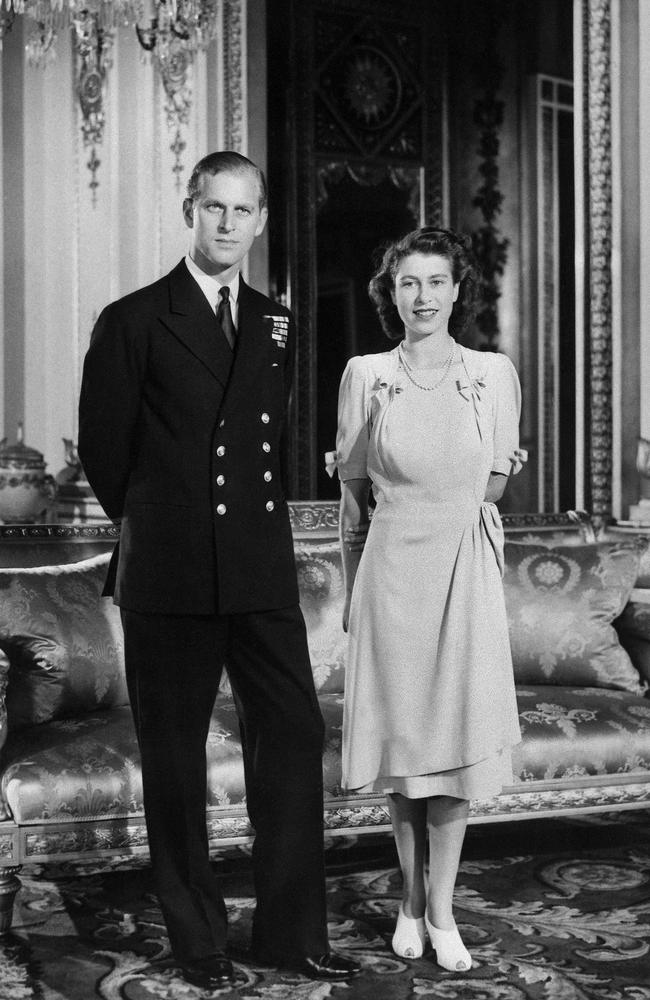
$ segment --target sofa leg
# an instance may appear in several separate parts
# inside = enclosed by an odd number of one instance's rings
[[[20,865],[16,867],[0,867],[0,935],[8,933],[11,927],[13,915],[13,909],[14,901],[18,891],[21,887],[21,883],[16,874],[20,869]]]

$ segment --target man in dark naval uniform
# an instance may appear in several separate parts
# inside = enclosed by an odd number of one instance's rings
[[[254,163],[232,151],[205,156],[194,168],[182,209],[190,234],[189,253],[166,277],[107,306],[97,321],[85,361],[80,402],[79,451],[87,477],[108,517],[121,523],[120,541],[109,568],[106,591],[122,609],[128,687],[141,752],[145,810],[155,882],[174,955],[188,981],[208,990],[232,979],[233,967],[226,953],[227,908],[209,860],[206,824],[206,737],[224,662],[227,668],[240,720],[249,816],[255,831],[253,866],[257,901],[251,952],[257,960],[328,980],[344,979],[360,970],[353,962],[328,950],[323,859],[322,768],[323,723],[315,693],[297,587],[291,530],[282,481],[281,441],[292,376],[296,329],[289,311],[248,286],[239,273],[242,261],[267,222],[266,181]]]

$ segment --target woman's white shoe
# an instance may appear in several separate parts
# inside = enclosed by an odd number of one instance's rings
[[[398,956],[409,959],[419,959],[423,954],[426,941],[426,935],[424,918],[409,918],[404,914],[402,905],[400,905],[395,931],[392,940],[392,949]]]
[[[436,953],[437,964],[448,971],[457,972],[469,971],[472,966],[471,956],[462,941],[456,925],[448,930],[441,930],[432,925],[425,914],[426,927],[432,946]]]

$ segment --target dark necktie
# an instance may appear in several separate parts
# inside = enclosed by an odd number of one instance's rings
[[[217,320],[231,348],[234,349],[236,334],[236,330],[233,322],[229,300],[230,292],[229,286],[225,285],[220,288],[219,294],[220,299],[216,313]]]

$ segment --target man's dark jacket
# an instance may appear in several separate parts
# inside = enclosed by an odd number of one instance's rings
[[[109,305],[98,318],[85,361],[80,401],[79,454],[88,479],[108,517],[121,520],[120,542],[110,566],[106,589],[120,606],[134,611],[179,614],[231,613],[268,610],[298,603],[292,536],[282,480],[281,445],[291,383],[295,326],[289,311],[240,281],[236,350],[233,354],[200,287],[181,261],[168,276]]]

